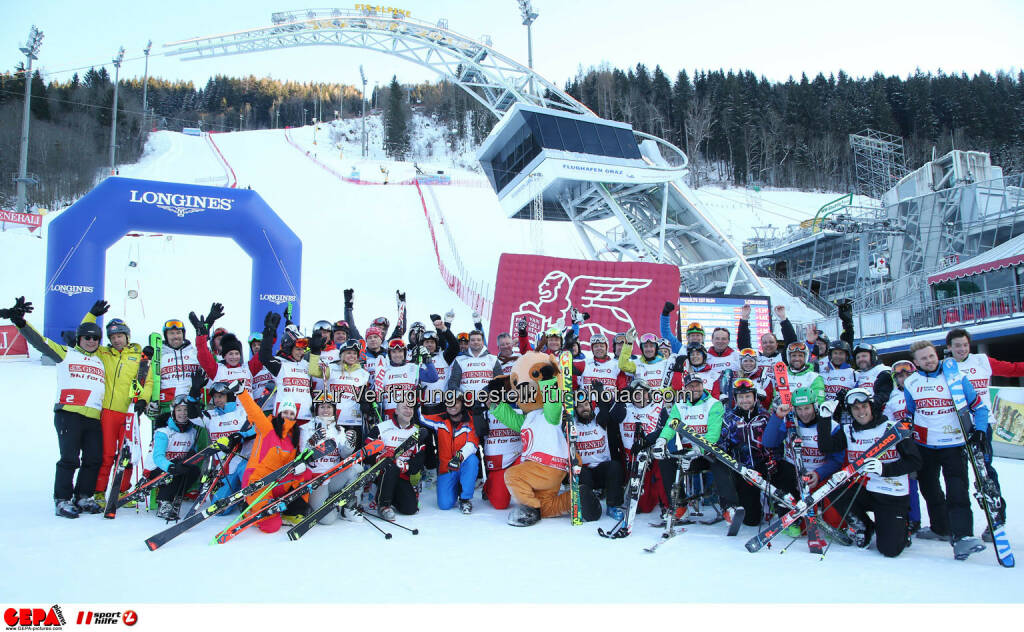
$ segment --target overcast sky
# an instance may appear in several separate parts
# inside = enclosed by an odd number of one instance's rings
[[[732,0],[648,0],[640,2],[533,0],[534,8],[540,15],[534,26],[534,58],[537,71],[560,86],[582,68],[606,62],[615,67],[659,64],[672,78],[680,69],[749,69],[772,80],[845,70],[853,76],[881,73],[905,75],[916,69],[953,72],[1014,71],[1024,66],[1024,0],[858,0],[851,2],[790,0],[764,1]],[[364,63],[370,82],[387,80],[395,73],[403,83],[438,78],[432,71],[382,54],[340,47],[304,48],[186,62],[158,55],[166,42],[269,25],[273,11],[306,8],[278,0],[150,2],[146,0],[94,2],[75,0],[1,0],[3,18],[0,22],[0,63],[6,71],[23,59],[19,52],[33,23],[46,34],[37,64],[48,78],[69,79],[70,69],[108,64],[122,44],[127,50],[122,75],[143,75],[142,51],[148,38],[154,41],[149,74],[165,78],[191,80],[201,87],[212,74],[268,76],[299,81],[358,82],[358,66]],[[470,36],[490,35],[498,51],[526,63],[526,35],[515,0],[394,0],[393,6],[411,11],[413,17],[433,22],[444,16],[452,30]],[[351,10],[355,3],[334,5]],[[318,0],[313,5],[330,5]]]

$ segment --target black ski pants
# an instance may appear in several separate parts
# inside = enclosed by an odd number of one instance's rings
[[[704,457],[699,457],[691,462],[688,472],[695,473],[710,470],[713,478],[713,483],[723,510],[729,507],[740,506],[740,501],[733,475],[733,471],[718,461]]]
[[[172,501],[176,498],[183,495],[198,480],[200,473],[200,468],[195,465],[181,465],[188,470],[185,474],[169,475],[170,482],[158,488],[157,497],[157,501]],[[156,468],[151,470],[147,478],[152,479],[163,473],[163,470]]]
[[[411,515],[416,513],[418,509],[418,499],[416,493],[409,480],[400,477],[400,470],[391,460],[383,466],[378,485],[378,495],[377,502],[379,507],[393,506],[397,512],[406,515]]]
[[[954,539],[973,535],[973,516],[970,505],[967,468],[963,447],[937,448],[921,447],[919,451],[923,462],[918,474],[919,489],[926,502],[931,529],[936,533],[943,535],[950,534]],[[939,482],[940,472],[945,486],[945,494]]]
[[[879,552],[887,557],[897,557],[906,547],[908,539],[908,518],[910,507],[909,495],[896,496],[872,492],[862,489],[855,497],[853,491],[840,497],[833,505],[842,515],[848,513],[858,518],[869,528],[873,527],[876,546]],[[870,511],[875,515],[873,521],[866,513]]]
[[[621,463],[609,460],[601,463],[592,468],[585,465],[580,471],[580,486],[585,485],[592,489],[604,489],[608,507],[622,507],[624,502],[624,494],[625,476]]]
[[[58,409],[54,414],[54,423],[58,440],[60,459],[56,464],[54,487],[54,498],[62,500],[72,500],[76,497],[84,497],[93,495],[101,463],[103,447],[102,427],[99,419],[92,419],[78,413]],[[76,469],[79,473],[75,481]]]

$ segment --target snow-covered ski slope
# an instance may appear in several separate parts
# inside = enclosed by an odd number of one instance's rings
[[[200,602],[433,602],[786,601],[905,602],[1021,601],[1016,572],[999,568],[990,549],[962,563],[953,560],[948,544],[918,541],[897,560],[884,559],[874,550],[833,548],[822,563],[799,541],[782,557],[774,550],[752,555],[742,545],[755,531],[744,526],[738,538],[725,538],[725,525],[693,526],[650,556],[641,550],[659,536],[642,514],[632,537],[612,542],[596,536],[596,526],[611,527],[611,520],[572,528],[566,519],[546,520],[526,530],[505,526],[505,512],[492,510],[477,494],[473,516],[438,511],[432,489],[422,495],[422,512],[403,521],[421,530],[416,537],[396,529],[390,542],[368,527],[349,523],[317,528],[299,542],[250,530],[226,545],[208,546],[209,540],[228,520],[218,517],[153,553],[142,542],[163,527],[151,514],[122,511],[114,522],[90,515],[73,521],[54,518],[51,500],[53,465],[59,456],[51,419],[55,370],[32,361],[0,362],[0,399],[8,413],[9,439],[0,446],[0,472],[6,482],[0,528],[1,593],[11,602],[195,601]],[[287,143],[281,130],[218,135],[214,139],[241,185],[254,187],[304,239],[303,325],[320,318],[341,318],[341,289],[355,287],[357,325],[383,314],[394,320],[394,289],[407,290],[411,321],[456,307],[456,328],[469,328],[468,311],[441,281],[415,187],[346,185]],[[113,305],[111,316],[125,316],[139,340],[168,317],[184,318],[188,310],[205,311],[212,299],[226,303],[225,327],[242,333],[248,329],[249,258],[229,240],[160,236],[123,239],[108,252],[107,294]],[[492,284],[500,252],[533,252],[529,223],[503,219],[493,194],[484,186],[424,188],[442,255],[450,266],[455,262],[434,205],[439,205],[469,274]],[[206,139],[165,132],[155,134],[141,163],[121,168],[121,175],[193,183],[226,182],[229,175]],[[14,233],[0,233],[1,302],[23,293],[39,306],[30,321],[41,324],[46,241]],[[358,152],[312,144],[312,128],[291,131],[292,139],[334,170],[348,174],[354,165],[364,178],[381,180],[383,163],[392,182],[412,176],[413,166],[351,159]],[[1024,506],[1024,463],[996,460],[1010,506],[1009,537],[1019,545],[1024,539],[1014,508]],[[544,232],[544,254],[581,256],[572,226],[552,223]],[[471,180],[481,176],[456,170],[451,176]],[[140,299],[126,299],[125,290],[136,288]],[[982,515],[975,509],[976,534],[981,532]],[[424,170],[447,167],[421,163]],[[786,589],[779,579],[795,581]]]

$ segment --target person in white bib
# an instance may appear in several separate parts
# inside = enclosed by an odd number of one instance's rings
[[[920,452],[910,436],[875,458],[869,459],[862,471],[866,476],[863,489],[856,489],[837,496],[832,505],[841,515],[847,515],[847,521],[857,534],[856,545],[865,549],[874,537],[878,551],[886,557],[898,557],[906,547],[910,538],[908,520],[909,508],[909,474],[918,470],[922,463]],[[826,452],[845,450],[847,463],[859,458],[883,436],[891,424],[885,417],[874,413],[871,391],[857,387],[846,394],[846,405],[854,421],[838,433],[833,433],[832,420],[818,419],[819,446]],[[872,512],[874,517],[869,517],[867,512]]]

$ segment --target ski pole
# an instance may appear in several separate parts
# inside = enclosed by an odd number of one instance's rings
[[[857,497],[863,485],[857,484],[853,496],[849,505],[846,510],[842,515],[839,522],[841,526],[846,520],[847,516],[854,505]],[[823,561],[827,552],[831,548],[832,540],[829,541],[818,560]],[[836,501],[842,498],[842,496],[849,491],[849,486],[837,497]]]
[[[364,519],[365,524],[369,525],[385,536],[385,539],[388,540],[392,539],[392,534],[383,530],[371,520],[364,514],[360,512],[360,516]]]

